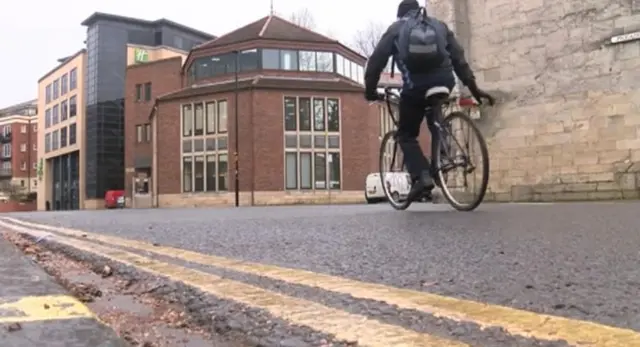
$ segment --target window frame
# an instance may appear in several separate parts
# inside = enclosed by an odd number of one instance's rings
[[[315,95],[299,95],[295,96],[286,94],[282,97],[283,135],[283,187],[286,192],[314,192],[339,191],[343,190],[343,160],[342,125],[342,99],[338,97],[331,97]],[[300,99],[310,99],[312,130],[301,130],[300,123]],[[284,120],[287,99],[295,98],[296,102],[296,130],[287,130]],[[338,131],[328,131],[328,100],[336,100],[338,105]],[[323,118],[324,130],[317,130],[315,126],[314,100],[323,100]],[[331,177],[332,170],[330,158],[334,154],[338,154],[339,162],[339,178],[337,187],[333,188]],[[304,179],[302,167],[303,163],[302,157],[310,153],[310,173],[311,187],[303,186]],[[295,156],[296,178],[296,188],[288,184],[288,161],[292,154]],[[318,154],[324,155],[324,179],[323,186],[318,184],[316,169]],[[294,135],[296,139],[296,146],[287,146],[287,139]],[[331,147],[329,138],[338,137],[338,148]],[[308,146],[301,146],[303,136],[308,136],[311,142]],[[316,146],[316,139],[320,135],[323,139],[323,146]]]

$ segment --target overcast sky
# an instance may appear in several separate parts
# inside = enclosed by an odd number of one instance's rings
[[[0,95],[0,108],[16,103],[37,98],[37,80],[56,65],[56,60],[75,52],[84,46],[86,28],[79,24],[95,11],[152,20],[165,18],[218,36],[270,14],[270,0],[204,1],[200,0],[161,1],[141,0],[113,0],[97,2],[73,0],[65,1],[23,0],[13,1],[0,12],[0,74],[5,82]],[[394,21],[398,0],[373,1],[369,0],[274,0],[274,9],[286,19],[293,12],[306,8],[313,14],[319,32],[331,34],[344,43],[349,43],[356,31],[364,28],[371,21],[389,24]]]

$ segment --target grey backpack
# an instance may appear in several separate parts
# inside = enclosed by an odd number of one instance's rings
[[[427,16],[424,8],[422,8],[416,14],[402,19],[404,22],[401,27],[397,41],[398,59],[407,69],[410,73],[417,74],[427,73],[432,70],[441,66],[449,56],[446,46],[446,35],[443,31],[442,25],[434,19]]]

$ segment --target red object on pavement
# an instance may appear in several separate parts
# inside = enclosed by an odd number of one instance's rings
[[[125,195],[125,191],[123,190],[110,190],[105,193],[105,208],[116,208],[117,204],[118,198]]]

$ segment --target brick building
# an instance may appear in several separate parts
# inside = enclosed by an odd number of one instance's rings
[[[10,192],[36,192],[38,183],[37,176],[37,104],[36,99],[5,108],[0,110],[0,195],[5,196]]]
[[[496,92],[501,98],[498,107],[484,111],[479,123],[489,143],[491,159],[490,199],[498,200],[532,200],[638,198],[640,185],[640,43],[640,1],[586,1],[582,0],[560,1],[525,0],[516,2],[509,0],[482,1],[462,0],[430,0],[425,3],[429,11],[450,24],[462,43],[482,87]]]
[[[132,105],[126,107],[126,155],[126,189],[135,206],[186,206],[234,203],[235,176],[234,156],[237,132],[240,205],[307,202],[363,201],[364,176],[377,169],[380,124],[379,105],[370,106],[363,98],[363,68],[365,58],[334,40],[295,25],[276,16],[268,16],[193,49],[183,61],[178,57],[128,67],[126,78],[126,94]],[[139,98],[139,91],[146,83],[152,86],[150,95]],[[235,78],[236,58],[239,63],[237,89]]]

